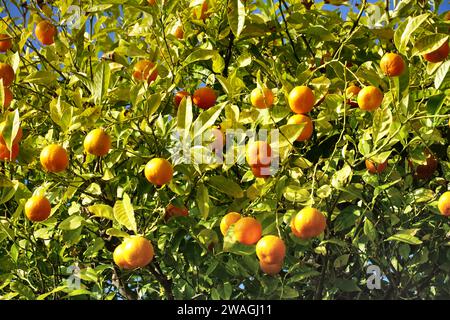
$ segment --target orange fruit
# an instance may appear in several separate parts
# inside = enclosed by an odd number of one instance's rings
[[[11,152],[6,145],[2,144],[0,144],[0,159],[3,160],[10,160],[12,161],[16,159],[19,153],[19,145],[17,144],[13,144],[11,150],[12,148]]]
[[[183,25],[182,27],[181,23],[177,23],[177,24],[174,28],[172,33],[176,38],[180,40],[183,39],[184,35]]]
[[[255,107],[259,109],[261,109],[270,108],[273,104],[274,100],[274,96],[272,90],[266,87],[262,88],[257,88],[253,89],[250,96],[251,104]]]
[[[118,246],[115,249],[113,253],[113,257],[114,263],[118,266],[123,269],[129,269],[133,268],[125,261],[123,254],[124,250],[124,243],[123,243]]]
[[[358,105],[362,110],[369,111],[373,111],[380,107],[382,103],[383,99],[383,93],[376,87],[372,86],[369,86],[362,88],[358,95],[357,100]]]
[[[272,151],[270,145],[265,141],[252,141],[247,144],[246,155],[246,159],[248,164],[252,167],[256,167],[267,166],[271,164]]]
[[[294,222],[295,220],[295,214],[294,216],[291,220],[290,225],[291,230],[294,235],[295,236],[299,238],[301,237],[301,235],[295,228]]]
[[[296,114],[289,118],[287,124],[297,124],[299,125],[304,124],[302,131],[296,140],[299,141],[303,141],[308,140],[311,138],[313,131],[313,124],[311,120],[308,116],[301,114]]]
[[[158,75],[158,71],[156,68],[154,63],[148,60],[140,60],[134,65],[133,72],[133,77],[137,80],[143,81],[146,80],[149,84],[155,80],[157,80],[156,79]]]
[[[146,164],[144,172],[145,176],[149,182],[157,186],[161,186],[170,182],[173,176],[173,168],[170,162],[163,158],[154,158]]]
[[[223,217],[220,223],[220,229],[223,236],[225,236],[230,226],[237,222],[237,221],[241,219],[241,215],[239,213],[235,212],[229,212]]]
[[[28,219],[34,222],[44,221],[50,216],[51,210],[51,205],[48,199],[42,196],[36,195],[29,198],[25,204],[24,211]]]
[[[50,45],[54,43],[54,38],[57,32],[57,30],[55,26],[50,22],[46,20],[41,20],[36,26],[35,30],[35,34],[38,40],[44,45]]]
[[[215,105],[217,97],[215,92],[212,88],[208,87],[203,87],[196,90],[193,95],[193,103],[197,106],[202,109],[208,109],[213,106]]]
[[[309,239],[318,236],[325,230],[326,226],[326,219],[324,215],[318,210],[310,207],[306,207],[301,210],[295,215],[293,223],[293,227],[296,231],[295,235],[302,239]]]
[[[209,17],[208,9],[208,5],[207,0],[204,0],[200,8],[200,6],[195,7],[193,13],[194,19],[203,20],[204,20]]]
[[[56,173],[64,171],[68,167],[69,163],[69,157],[66,151],[62,146],[56,144],[52,144],[45,147],[41,152],[40,157],[40,161],[45,171]]]
[[[449,45],[447,40],[441,47],[440,47],[434,51],[424,54],[423,57],[425,60],[430,62],[435,63],[443,61],[446,59],[449,53]]]
[[[256,254],[259,260],[267,264],[273,264],[282,262],[284,260],[286,252],[286,248],[283,240],[276,236],[272,235],[268,235],[261,238],[258,242],[256,246]]]
[[[166,207],[164,219],[167,220],[168,220],[173,217],[186,216],[190,215],[189,214],[189,212],[187,208],[185,207],[177,207],[172,204],[170,204]]]
[[[14,97],[12,91],[7,87],[3,87],[4,97],[3,105],[5,108],[9,107]]]
[[[147,0],[148,4],[151,5],[155,5],[156,4],[156,0]]]
[[[258,242],[262,235],[262,227],[260,223],[254,218],[250,217],[244,217],[235,222],[233,233],[236,240],[242,244],[248,245],[252,245]]]
[[[365,163],[366,167],[369,173],[374,174],[378,173],[378,174],[382,172],[386,169],[387,165],[387,161],[377,164],[371,160],[367,159],[366,158]]]
[[[89,132],[84,141],[84,150],[88,153],[99,157],[104,156],[108,153],[111,147],[111,139],[109,135],[101,128],[97,128]]]
[[[255,165],[257,166],[251,166],[251,170],[253,174],[256,178],[267,178],[271,176],[272,174],[270,166],[261,166]]]
[[[0,34],[0,52],[4,53],[5,52],[9,50],[12,46],[12,41],[10,36],[6,34]]]
[[[262,271],[266,274],[272,276],[276,275],[280,272],[282,268],[283,262],[271,264],[264,263],[263,261],[259,261],[259,264]]]
[[[400,76],[404,71],[406,67],[406,65],[403,59],[399,54],[393,53],[387,53],[381,58],[380,63],[380,65],[382,72],[386,75],[390,77]]]
[[[438,201],[438,208],[441,214],[445,216],[450,216],[450,191],[447,191],[441,195]]]
[[[426,180],[431,178],[436,170],[438,166],[438,161],[436,157],[427,149],[425,149],[424,153],[426,157],[426,164],[420,165],[417,166],[414,173],[414,177],[420,179]],[[412,164],[410,161],[409,163],[412,168]]]
[[[21,140],[23,136],[23,131],[21,127],[20,126],[15,137],[13,141],[13,144],[18,144]],[[3,136],[4,126],[5,128],[5,122],[1,122],[3,123],[0,123],[0,144],[2,144],[6,145],[6,143]]]
[[[180,103],[181,103],[182,99],[189,96],[189,93],[185,91],[180,91],[176,93],[174,97],[174,103],[176,107],[179,107]]]
[[[0,79],[4,80],[3,81],[3,85],[4,87],[8,87],[13,83],[15,74],[13,68],[9,65],[5,63],[0,63]]]
[[[291,90],[288,98],[288,102],[291,109],[294,113],[300,114],[304,114],[310,112],[314,106],[315,98],[314,94],[312,90],[306,86],[298,86]]]
[[[123,259],[132,269],[144,267],[150,263],[153,259],[154,255],[154,249],[152,244],[149,240],[144,237],[140,236],[133,236],[125,240],[123,244],[124,246],[122,252]]]
[[[347,87],[346,91],[346,95],[347,99],[355,99],[360,91],[362,89],[359,87],[354,85],[350,85],[352,86]]]

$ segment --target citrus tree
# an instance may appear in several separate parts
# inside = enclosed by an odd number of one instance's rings
[[[437,299],[450,298],[450,195],[447,191],[450,172],[448,141],[449,121],[449,15],[442,12],[441,1],[344,1],[144,0],[37,1],[1,0],[0,49],[0,101],[2,107],[0,133],[0,298],[5,299]]]

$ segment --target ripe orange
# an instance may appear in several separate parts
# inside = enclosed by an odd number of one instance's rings
[[[273,264],[282,262],[284,260],[286,252],[286,248],[283,240],[276,236],[272,235],[268,235],[261,238],[258,242],[256,246],[256,254],[259,260],[267,264]]]
[[[287,124],[297,124],[299,125],[304,124],[302,131],[296,140],[299,141],[303,141],[308,140],[311,138],[313,131],[313,124],[311,120],[308,116],[301,114],[296,114],[289,118]]]
[[[173,176],[173,168],[170,162],[163,158],[155,158],[146,163],[144,174],[148,181],[154,185],[161,186],[170,182]]]
[[[380,107],[382,103],[383,99],[383,93],[376,87],[372,86],[369,86],[362,88],[358,95],[357,100],[358,105],[362,110],[369,111],[373,111]]]
[[[164,219],[166,220],[166,221],[170,219],[170,218],[182,216],[188,216],[189,214],[189,212],[187,208],[185,207],[177,207],[172,204],[170,204],[166,207]]]
[[[309,239],[318,236],[325,230],[326,226],[326,219],[324,215],[318,210],[310,207],[306,207],[301,210],[295,215],[293,223],[293,227],[296,231],[295,235],[302,239]]]
[[[438,166],[438,161],[436,157],[427,149],[425,149],[424,153],[426,157],[426,164],[420,165],[417,166],[415,170],[414,177],[420,179],[426,180],[432,177]],[[409,163],[412,168],[412,164],[410,161]]]
[[[225,236],[230,226],[234,224],[236,222],[241,219],[241,215],[239,213],[235,212],[229,212],[223,217],[220,223],[220,229],[223,236]]]
[[[68,167],[69,163],[69,159],[68,155],[66,151],[62,146],[56,144],[52,144],[45,147],[41,152],[40,157],[40,161],[45,171],[56,173],[64,171]]]
[[[250,166],[255,167],[267,166],[271,164],[272,151],[270,145],[265,141],[252,141],[247,144],[246,157],[247,162]]]
[[[147,0],[148,4],[151,5],[155,5],[156,4],[156,0]]]
[[[251,104],[255,107],[259,109],[261,109],[270,108],[273,104],[274,100],[274,96],[272,90],[266,87],[262,88],[257,88],[253,89],[250,96]]]
[[[132,269],[131,265],[128,264],[125,260],[123,255],[124,249],[124,243],[121,243],[120,245],[116,247],[113,253],[113,259],[116,265],[123,269]]]
[[[213,106],[216,102],[217,97],[215,92],[212,88],[208,87],[203,87],[196,90],[193,95],[193,103],[197,106],[202,109],[208,109]]]
[[[445,216],[450,216],[450,191],[447,191],[441,195],[438,201],[438,208],[441,214]]]
[[[425,60],[430,62],[435,63],[443,61],[446,59],[450,51],[448,41],[436,50],[432,52],[424,54],[423,57]]]
[[[377,164],[371,160],[367,159],[366,158],[365,163],[366,167],[369,173],[374,174],[378,173],[378,174],[382,172],[386,169],[387,165],[387,161]]]
[[[235,222],[233,233],[236,240],[242,244],[248,245],[252,245],[258,242],[262,235],[262,227],[260,223],[254,218],[250,217],[244,217]]]
[[[183,39],[184,35],[184,32],[182,24],[180,22],[175,25],[175,26],[172,33],[176,38],[180,40]]]
[[[54,38],[57,32],[57,30],[55,26],[50,22],[46,20],[41,20],[36,26],[35,30],[35,34],[38,40],[44,45],[50,45],[54,43]]]
[[[251,169],[253,174],[256,178],[267,178],[271,176],[272,174],[270,166],[261,166],[255,165],[257,166],[250,166]]]
[[[158,71],[154,63],[148,60],[140,60],[134,65],[133,72],[133,77],[137,80],[143,81],[146,80],[149,84],[155,80],[157,80],[156,79],[158,75]]]
[[[194,19],[204,20],[209,17],[208,9],[208,5],[207,0],[203,1],[201,8],[200,6],[195,7],[193,13]]]
[[[180,103],[181,103],[182,99],[189,96],[189,93],[185,91],[180,91],[176,93],[174,97],[174,103],[176,107],[179,107]]]
[[[34,222],[44,221],[50,216],[51,210],[51,205],[48,199],[42,196],[36,195],[29,198],[25,204],[24,211],[28,219]]]
[[[353,85],[352,85],[348,87],[347,87],[346,91],[346,95],[347,99],[355,99],[360,91],[361,91],[361,88],[357,86]]]
[[[315,98],[314,94],[312,90],[306,86],[298,86],[291,90],[288,98],[288,102],[290,107],[292,111],[298,114],[303,114],[307,113],[311,111],[313,107],[315,102]]]
[[[264,263],[263,261],[259,261],[259,264],[261,269],[264,273],[268,275],[273,276],[277,274],[281,271],[283,263],[283,262],[271,264]]]
[[[123,246],[122,252],[123,260],[133,269],[147,266],[153,259],[154,255],[154,249],[152,244],[149,240],[144,237],[140,236],[135,236],[128,238],[124,241]]]
[[[295,228],[294,222],[295,220],[295,214],[294,216],[291,220],[290,225],[291,230],[294,235],[295,236],[299,238],[301,237],[301,235]]]
[[[390,77],[400,76],[404,71],[406,67],[405,63],[403,59],[399,54],[393,53],[386,53],[382,58],[380,61],[380,66],[384,74]]]
[[[15,137],[13,141],[13,144],[18,144],[21,140],[23,136],[23,131],[21,127],[20,126]],[[6,143],[3,137],[3,133],[5,125],[5,122],[1,122],[3,123],[0,123],[0,144],[2,144],[6,145]]]
[[[3,81],[3,85],[4,87],[8,87],[13,83],[15,74],[13,68],[9,65],[5,63],[0,63],[0,79],[4,80]]]
[[[17,144],[13,144],[11,150],[12,148],[11,152],[6,145],[2,144],[0,144],[0,159],[3,160],[10,160],[12,161],[16,159],[19,153],[19,145]]]
[[[88,153],[99,157],[104,156],[108,153],[111,147],[111,139],[109,135],[101,128],[97,128],[89,132],[84,141],[84,150]]]
[[[10,36],[6,34],[0,34],[0,52],[4,53],[5,52],[9,50],[12,46],[12,41]]]
[[[4,97],[3,105],[5,108],[9,107],[13,99],[13,94],[11,90],[7,87],[3,87]]]

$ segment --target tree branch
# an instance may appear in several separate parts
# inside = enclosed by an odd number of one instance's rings
[[[172,280],[169,279],[163,274],[161,269],[157,261],[154,260],[152,263],[147,266],[147,268],[152,274],[164,289],[166,295],[168,300],[174,300],[174,297],[172,289]]]

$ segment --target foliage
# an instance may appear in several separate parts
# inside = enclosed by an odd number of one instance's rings
[[[0,207],[0,295],[2,299],[346,299],[450,298],[450,227],[448,218],[439,214],[436,200],[447,188],[450,177],[448,124],[449,62],[428,63],[421,56],[448,41],[449,23],[424,1],[405,0],[387,12],[384,0],[372,5],[363,1],[356,8],[341,0],[350,9],[345,21],[337,10],[326,10],[310,1],[210,0],[207,19],[197,20],[191,12],[201,1],[158,0],[155,6],[139,0],[50,1],[32,1],[2,0],[0,32],[13,36],[13,48],[0,58],[15,69],[14,98],[10,111],[3,109],[2,118],[7,121],[5,140],[10,146],[19,124],[24,132],[17,161],[1,162]],[[270,179],[255,178],[245,162],[228,165],[175,163],[174,180],[161,188],[151,185],[144,177],[144,165],[155,156],[171,159],[175,145],[172,135],[177,129],[188,129],[192,138],[196,121],[205,132],[210,127],[254,129],[280,129],[280,168]],[[285,241],[287,252],[282,272],[274,277],[260,272],[254,246],[236,244],[220,234],[220,219],[230,210],[256,217],[263,225],[263,235],[277,234]],[[113,264],[112,251],[129,234],[144,234],[154,245],[155,259],[146,269],[121,270]],[[313,88],[317,102],[310,115],[315,125],[311,140],[298,143],[298,126],[285,124],[292,113],[287,102],[290,90],[299,84]],[[327,216],[327,230],[318,238],[303,241],[293,236],[289,224],[292,216],[305,206],[315,206]],[[344,91],[351,84],[378,86],[384,94],[383,106],[372,113],[353,108]],[[41,149],[51,143],[60,143],[69,151],[70,165],[64,173],[44,173],[38,159]],[[218,94],[216,106],[202,111],[185,98],[177,110],[172,100],[176,91],[185,90],[192,93],[202,85],[212,86]],[[113,139],[112,148],[107,156],[99,158],[83,153],[83,141],[89,130],[103,126]],[[52,217],[41,223],[28,222],[22,210],[31,194],[45,193],[52,204]],[[378,63],[385,52],[400,52],[408,68],[400,77],[388,78],[382,73]],[[273,89],[276,99],[273,108],[260,110],[250,106],[250,92],[262,83]],[[425,163],[424,149],[429,148],[439,160],[439,168],[429,180],[414,180],[412,167]],[[134,64],[143,58],[156,62],[159,77],[150,84],[132,79]],[[35,39],[34,26],[41,19],[51,20],[59,31],[54,44],[44,47]],[[384,275],[381,290],[368,290],[366,268],[370,263],[379,266]],[[190,216],[164,220],[165,208],[171,203],[187,206]],[[368,158],[380,163],[388,158],[388,168],[380,174],[369,174],[363,163]],[[198,235],[208,228],[221,236],[212,246]],[[75,267],[80,269],[81,287],[75,289],[68,284]],[[173,36],[173,29],[180,21],[184,30],[183,40]],[[82,9],[79,24],[73,23],[73,4]],[[191,153],[202,153],[200,146],[191,146]]]

